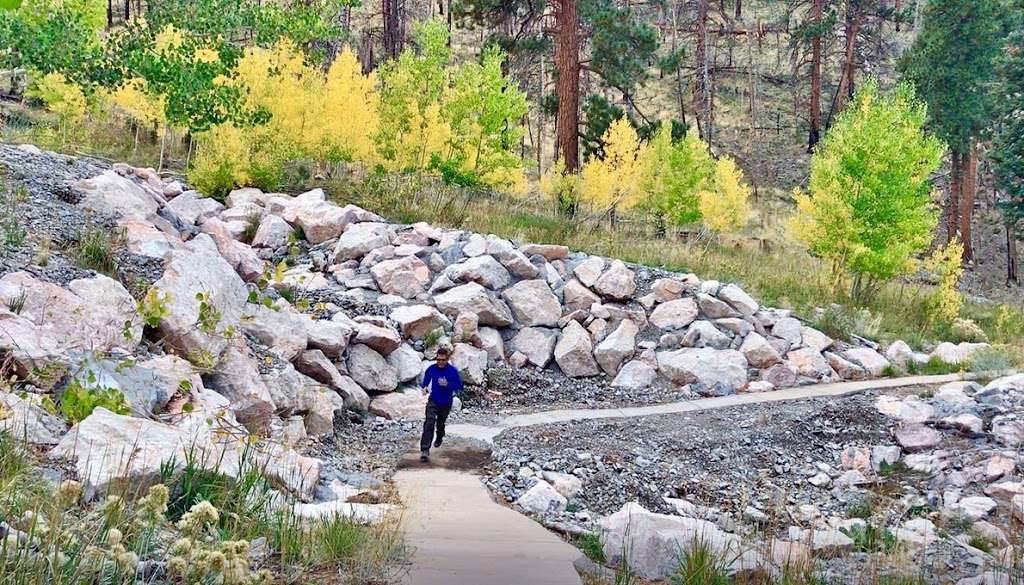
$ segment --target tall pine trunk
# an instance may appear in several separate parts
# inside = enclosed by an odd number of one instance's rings
[[[821,92],[821,36],[822,6],[823,0],[813,0],[812,16],[818,33],[812,38],[812,60],[809,123],[808,152],[812,151],[820,139],[820,124],[821,110],[820,106]]]
[[[952,151],[950,157],[951,174],[946,205],[946,211],[947,243],[952,241],[958,235],[959,227],[959,200],[961,189],[962,168],[961,163],[963,156],[956,151]]]
[[[401,52],[404,44],[404,0],[382,0],[383,38],[385,57],[389,59],[396,59]]]
[[[959,231],[964,248],[963,259],[964,263],[973,261],[974,255],[972,241],[972,225],[974,205],[977,188],[977,146],[972,141],[967,155],[961,158],[961,163],[963,170],[961,174],[959,208]]]
[[[1019,268],[1019,260],[1015,229],[1013,225],[1007,223],[1006,228],[1007,250],[1007,285],[1015,284],[1020,285]]]
[[[846,39],[843,68],[841,72],[840,79],[829,115],[827,127],[831,125],[833,119],[842,109],[847,99],[853,95],[855,85],[854,81],[856,64],[856,40],[859,33],[861,17],[859,9],[855,7],[856,0],[848,0],[844,22],[844,32]]]
[[[555,56],[554,54],[555,67],[558,75],[556,88],[558,100],[556,135],[556,153],[563,161],[565,173],[575,173],[579,167],[579,83],[580,75],[579,52],[579,38],[576,0],[559,0],[556,5]]]

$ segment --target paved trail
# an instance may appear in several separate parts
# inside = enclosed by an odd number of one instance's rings
[[[459,424],[448,426],[448,436],[476,440],[475,446],[465,441],[436,450],[430,464],[419,464],[412,452],[401,463],[395,482],[406,509],[403,522],[407,543],[415,550],[407,585],[579,585],[580,579],[572,564],[580,555],[579,551],[529,518],[495,502],[482,482],[469,471],[485,463],[490,454],[478,442],[489,443],[505,429],[586,419],[640,417],[818,397],[842,396],[868,390],[943,383],[962,379],[956,374],[815,385],[764,393],[733,395],[643,407],[595,410],[560,410],[510,416],[493,426]]]

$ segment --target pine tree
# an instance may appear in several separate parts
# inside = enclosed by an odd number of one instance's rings
[[[997,1],[957,0],[931,0],[923,9],[923,26],[912,47],[899,64],[904,77],[915,84],[918,94],[928,104],[929,124],[948,145],[951,152],[951,178],[946,208],[947,234],[950,241],[958,233],[963,244],[965,262],[973,258],[971,226],[976,189],[977,141],[985,136],[990,128],[993,106],[989,89],[994,76],[994,60],[1001,45],[1001,7]]]
[[[997,187],[1006,196],[1000,204],[1006,227],[1007,249],[1007,283],[1020,283],[1016,239],[1024,235],[1024,91],[1024,32],[1015,32],[1008,40],[998,66],[999,82],[996,92],[1000,106],[999,128],[995,136],[991,156],[993,161]]]

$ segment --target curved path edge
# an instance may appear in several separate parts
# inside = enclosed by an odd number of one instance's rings
[[[961,373],[940,375],[928,375],[809,385],[768,392],[729,395],[638,407],[599,409],[564,409],[508,416],[494,426],[467,424],[454,424],[447,427],[448,435],[492,443],[495,437],[506,429],[583,420],[629,418],[697,411],[736,406],[823,397],[838,397],[870,390],[894,388],[918,385],[939,384],[965,379]]]

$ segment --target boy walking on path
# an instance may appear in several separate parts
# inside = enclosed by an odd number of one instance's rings
[[[456,367],[448,363],[450,352],[445,348],[440,348],[437,352],[435,364],[428,367],[420,384],[425,394],[429,385],[429,397],[426,407],[424,424],[420,444],[420,461],[425,462],[429,460],[429,452],[432,440],[434,447],[440,447],[445,433],[445,423],[452,407],[454,395],[462,389],[462,382]]]

